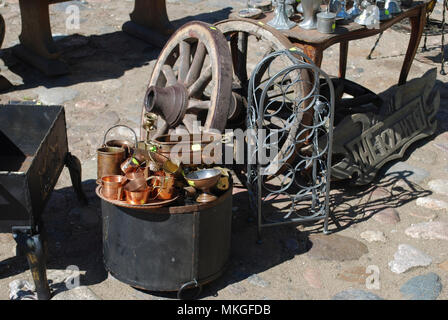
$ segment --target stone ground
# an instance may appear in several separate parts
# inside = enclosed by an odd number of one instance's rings
[[[332,210],[344,227],[338,232],[331,223],[332,236],[322,236],[322,224],[277,227],[264,230],[262,244],[256,244],[256,225],[248,221],[247,194],[245,190],[235,190],[231,258],[229,267],[221,278],[205,287],[201,297],[207,299],[448,299],[448,293],[448,164],[448,95],[447,76],[437,75],[442,99],[438,115],[439,125],[436,135],[415,144],[400,162],[385,170],[375,184],[364,188],[351,188],[333,184]],[[94,192],[96,172],[96,148],[101,144],[105,130],[118,122],[138,129],[143,95],[159,50],[120,31],[132,8],[133,1],[90,0],[81,2],[81,30],[65,30],[65,3],[51,6],[52,28],[71,70],[71,74],[57,78],[47,78],[15,58],[8,49],[16,45],[21,26],[18,5],[16,1],[1,1],[0,13],[5,17],[7,31],[0,62],[0,72],[17,86],[10,92],[0,95],[0,102],[15,100],[40,100],[43,104],[65,104],[70,151],[82,160],[84,187],[91,203],[88,209],[80,208],[74,195],[66,168],[61,176],[44,213],[49,242],[48,276],[59,299],[171,299],[173,295],[136,290],[111,277],[103,268],[99,201]],[[372,37],[350,43],[348,77],[378,93],[387,89],[397,82],[409,35],[403,32],[387,30],[371,61],[365,59],[376,38]],[[220,0],[167,0],[169,15],[176,26],[197,19],[212,23],[227,18],[234,8],[241,8],[246,1]],[[32,280],[24,257],[15,258],[15,243],[9,233],[0,233],[0,299],[9,299],[9,284],[15,280]],[[429,52],[418,52],[408,79],[420,76],[441,60],[439,35],[428,37]],[[81,288],[64,292],[61,284],[68,275],[63,271],[70,265],[79,266],[81,273]],[[323,68],[328,74],[336,74],[339,49],[335,46],[325,52]],[[441,19],[441,7],[439,3],[432,18]],[[408,177],[399,179],[393,172],[408,173]],[[370,286],[365,285],[368,276],[377,280]]]

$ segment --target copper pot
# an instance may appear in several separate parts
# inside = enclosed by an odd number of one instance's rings
[[[194,134],[186,135],[175,135],[177,134],[169,135],[163,135],[156,138],[152,143],[157,148],[157,152],[167,158],[172,160],[177,159],[185,165],[190,164],[205,164],[222,163],[222,154],[214,154],[214,148],[210,148],[215,145],[223,149],[223,139],[222,135],[211,133],[203,133],[198,140]],[[207,147],[212,151],[211,154],[207,154],[202,151]],[[172,152],[173,147],[178,146],[178,152]]]
[[[130,156],[131,155],[133,151],[133,147],[132,143],[126,140],[109,140],[111,141],[107,141],[105,144],[106,147],[117,147],[122,148],[126,150],[126,158]]]
[[[123,140],[114,140],[106,142],[106,138],[109,132],[113,129],[117,127],[124,127],[132,131],[135,141],[134,147],[137,143],[137,137],[134,130],[128,126],[122,125],[115,125],[108,129],[105,134],[103,140],[103,144],[101,148],[97,149],[97,176],[98,180],[105,176],[114,175],[118,175],[121,173],[120,166],[127,157],[131,152],[131,148],[129,146],[130,142]]]

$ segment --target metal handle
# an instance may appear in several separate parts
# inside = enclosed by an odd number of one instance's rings
[[[182,298],[182,294],[186,289],[193,288],[197,288],[199,289],[195,296],[194,295],[192,299],[194,299],[198,297],[202,291],[202,286],[198,284],[197,280],[195,279],[182,285],[180,289],[178,290],[177,297],[180,300],[185,300]]]
[[[134,130],[128,126],[119,124],[119,125],[112,126],[112,127],[107,130],[104,136],[103,141],[103,146],[105,146],[106,142],[106,138],[108,133],[113,129],[117,127],[124,127],[128,129],[133,133],[135,142],[134,145],[134,147],[138,147],[137,146],[138,141],[137,136]]]

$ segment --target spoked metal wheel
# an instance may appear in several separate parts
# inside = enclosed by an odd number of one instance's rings
[[[290,50],[300,54],[287,37],[275,29],[268,26],[261,22],[247,19],[233,19],[219,22],[214,25],[224,34],[228,41],[232,57],[233,69],[233,82],[232,87],[233,95],[239,97],[236,101],[243,101],[243,103],[232,104],[241,109],[235,111],[231,111],[227,127],[245,127],[245,122],[249,81],[257,63],[273,52],[284,50]],[[268,127],[273,129],[288,126],[290,129],[280,136],[279,151],[273,161],[289,163],[293,162],[296,157],[296,150],[299,146],[295,143],[302,119],[301,115],[295,118],[293,123],[288,123],[292,113],[305,106],[298,106],[293,103],[297,97],[305,97],[312,85],[307,72],[295,71],[288,74],[288,78],[282,78],[280,83],[272,84],[267,98],[272,101],[265,112],[273,115],[265,118],[270,120]],[[281,57],[272,63],[264,63],[261,69],[257,71],[254,86],[262,91],[263,83],[267,83],[277,72],[291,65],[291,60]],[[283,166],[275,174],[283,172]],[[247,57],[258,57],[252,61]],[[239,115],[238,117],[232,116],[232,114]],[[301,58],[307,62],[306,57]]]
[[[179,29],[169,40],[161,52],[154,68],[145,98],[142,119],[141,139],[147,139],[147,133],[144,128],[147,123],[146,113],[150,112],[157,115],[156,128],[151,140],[174,129],[183,129],[190,133],[195,129],[193,124],[198,123],[198,129],[205,132],[211,129],[224,131],[231,106],[232,64],[230,53],[226,39],[216,27],[202,22],[191,22]]]

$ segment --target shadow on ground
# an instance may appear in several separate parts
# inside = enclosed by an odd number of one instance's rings
[[[90,217],[84,217],[80,215],[81,210],[77,210],[80,204],[77,200],[73,187],[53,191],[50,199],[42,216],[44,229],[42,234],[48,246],[48,251],[47,270],[65,270],[70,266],[77,266],[81,272],[80,280],[82,285],[89,285],[101,282],[107,278],[107,274],[103,266],[102,259],[102,247],[100,215],[100,200],[89,191],[96,181],[88,180],[83,183],[83,187],[87,192],[89,203],[89,207],[98,212],[95,220]],[[17,256],[0,262],[0,278],[5,278],[16,275],[28,270],[28,265],[24,256]],[[60,284],[54,284],[57,291],[60,291]]]
[[[67,36],[54,38],[56,46],[62,53],[61,59],[67,63],[71,74],[57,77],[46,77],[43,73],[18,59],[12,52],[13,48],[3,48],[0,56],[11,71],[22,78],[23,84],[12,87],[7,92],[18,90],[23,90],[41,86],[48,88],[70,86],[78,83],[93,82],[120,78],[126,71],[146,65],[157,58],[161,49],[133,37],[121,31],[116,32],[86,36],[75,34]],[[172,22],[177,28],[188,22],[196,20],[212,23],[228,18],[232,8],[228,7],[215,11],[186,17]]]
[[[229,265],[222,276],[210,284],[204,285],[200,298],[217,295],[221,289],[249,278],[306,252],[312,247],[309,235],[323,232],[323,223],[306,224],[300,228],[296,224],[267,228],[263,229],[261,243],[257,242],[256,220],[248,205],[247,189],[240,188],[235,190],[233,198],[232,243]],[[94,191],[96,184],[94,180],[84,181],[83,186],[89,200],[89,206],[97,215],[97,219],[87,220],[80,212],[74,191],[71,187],[55,190],[52,195],[43,216],[48,243],[49,259],[47,265],[48,269],[65,270],[68,266],[77,265],[81,271],[81,285],[90,285],[103,282],[108,276],[103,264],[100,202]],[[338,229],[330,219],[329,230],[335,233],[371,218],[375,213],[386,208],[398,208],[411,201],[432,193],[407,180],[411,172],[404,171],[386,175],[382,174],[374,184],[362,188],[356,187],[347,187],[340,183],[333,183],[335,193],[331,195],[330,209],[343,228]],[[0,277],[4,278],[18,274],[28,269],[26,261],[23,257],[9,259],[0,263]],[[176,299],[176,293],[164,293],[139,290],[144,293],[161,298]],[[372,192],[379,187],[389,190],[390,194],[378,198],[372,197]],[[192,289],[185,292],[185,297],[194,296],[196,291]],[[62,290],[60,284],[53,284],[53,290]],[[249,281],[264,281],[256,278]]]

